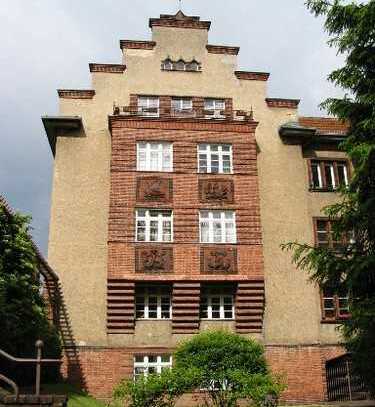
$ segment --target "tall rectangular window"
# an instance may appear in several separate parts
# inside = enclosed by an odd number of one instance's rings
[[[347,186],[349,182],[348,171],[348,165],[346,161],[328,160],[310,160],[310,188],[317,190],[319,189],[324,190],[332,190],[337,188],[340,186]]]
[[[137,380],[138,378],[143,376],[146,377],[151,374],[159,374],[165,369],[170,369],[172,366],[172,355],[136,355],[134,358],[134,379]]]
[[[228,174],[233,172],[232,165],[232,146],[229,144],[198,144],[198,171],[201,173],[221,173]]]
[[[221,99],[207,98],[204,101],[204,107],[206,114],[205,118],[225,118],[224,109],[225,111],[225,100]]]
[[[142,286],[136,287],[135,301],[136,305],[136,319],[171,319],[171,288],[168,286],[158,286]]]
[[[234,319],[234,296],[232,287],[204,287],[202,291],[200,307],[200,319]]]
[[[173,148],[172,143],[166,142],[147,142],[143,141],[137,143],[137,171],[147,171],[170,172],[173,170]]]
[[[236,243],[236,232],[235,215],[234,211],[206,210],[202,210],[200,213],[200,243]]]
[[[348,292],[340,292],[332,288],[324,288],[321,293],[322,297],[322,314],[323,320],[341,320],[350,317],[349,300]]]
[[[173,238],[173,215],[171,210],[138,209],[136,211],[136,240],[140,242],[171,242]]]
[[[142,115],[143,116],[154,117],[158,117],[159,115],[159,97],[151,96],[139,96],[138,99],[138,114]]]
[[[324,247],[338,250],[347,244],[347,240],[345,236],[340,237],[335,235],[333,228],[334,221],[326,219],[315,219],[315,239],[317,247]]]

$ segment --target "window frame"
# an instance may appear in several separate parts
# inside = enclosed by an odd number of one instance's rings
[[[141,140],[136,142],[136,170],[139,172],[173,172],[173,143],[168,141],[151,141]],[[158,165],[156,170],[151,169],[151,152],[156,150],[151,149],[153,144],[158,146],[157,152],[158,156]],[[169,146],[170,167],[167,169],[163,169],[164,146]],[[141,149],[140,144],[146,144],[145,153],[145,169],[141,168],[141,161],[140,157]]]
[[[233,145],[230,143],[213,143],[205,142],[207,143],[202,142],[197,144],[197,172],[200,174],[212,174],[229,175],[233,174]],[[230,159],[230,172],[223,172],[223,155],[229,155]],[[206,163],[207,172],[201,172],[200,167],[200,154],[206,154]],[[218,172],[212,172],[212,155],[218,154]],[[218,151],[211,151],[212,146],[218,146]],[[223,147],[229,147],[229,152],[223,151]],[[200,146],[207,146],[205,150],[200,150]]]
[[[341,321],[346,320],[351,318],[349,303],[349,295],[343,296],[335,292],[331,295],[325,294],[324,289],[320,289],[321,308],[322,322],[338,323]],[[334,316],[326,316],[328,309],[325,305],[325,300],[333,300],[333,308],[329,308],[331,310],[334,312]],[[348,306],[344,308],[340,306],[340,300],[344,300],[348,302]],[[343,308],[347,310],[347,313],[342,313]]]
[[[146,354],[148,355],[142,354],[135,354],[133,358],[133,380],[136,381],[138,376],[139,378],[142,374],[142,373],[136,373],[136,368],[143,369],[143,372],[143,376],[147,378],[149,374],[149,368],[156,368],[156,374],[160,374],[163,368],[172,368],[173,359],[172,361],[172,355],[168,354]],[[154,362],[149,362],[150,357],[156,357],[158,361]],[[162,362],[162,357],[169,357],[169,362]],[[143,362],[137,361],[137,358],[141,358],[139,357],[143,357]]]
[[[333,236],[332,223],[335,222],[335,221],[326,217],[313,217],[314,243],[315,247],[325,247],[331,250],[339,250],[340,245],[341,246],[346,246],[348,243],[348,238],[344,235],[341,240],[333,240]],[[318,222],[321,221],[327,222],[328,228],[326,231],[327,235],[327,246],[322,246],[324,245],[319,244],[318,233]],[[335,242],[338,247],[335,247]]]
[[[145,117],[159,117],[160,113],[160,98],[159,96],[149,95],[138,95],[137,98],[137,109],[138,115]],[[140,99],[144,99],[147,101],[146,106],[142,106],[140,103]],[[157,106],[150,106],[150,101],[152,100],[156,100],[157,102]],[[147,109],[153,109],[154,108],[158,111],[154,112],[147,112]],[[146,108],[146,111],[142,110]]]
[[[189,97],[172,97],[171,100],[171,110],[174,111],[180,112],[181,111],[192,111],[193,109],[193,98]],[[177,108],[176,109],[173,105],[173,103],[177,101],[181,103],[178,104],[181,105]],[[185,102],[188,101],[189,103],[189,107],[183,107],[184,102]]]
[[[172,319],[172,287],[165,285],[156,286],[148,285],[142,285],[135,288],[135,320],[163,320],[167,321]],[[162,298],[167,297],[167,295],[162,291],[168,291],[169,303],[169,317],[167,318],[162,317]],[[150,317],[150,311],[149,307],[150,303],[149,301],[150,297],[157,297],[157,309],[156,307],[157,317]],[[143,296],[143,307],[144,317],[137,317],[137,298]],[[141,296],[138,291],[137,294],[137,290],[144,290]],[[149,292],[154,289],[157,292],[154,294]]]
[[[135,208],[135,241],[141,243],[173,243],[173,210],[169,209],[164,209],[156,208],[158,209],[150,208]],[[150,240],[151,234],[151,221],[155,221],[155,218],[150,216],[150,211],[161,212],[156,219],[158,223],[157,240]],[[170,229],[170,240],[163,240],[163,221],[170,221],[171,228]],[[138,221],[142,221],[145,220],[145,227],[144,225],[145,233],[145,240],[138,240]],[[160,216],[162,212],[166,212],[170,212],[170,217],[166,217]],[[138,211],[145,211],[145,216],[139,216]]]
[[[210,286],[202,288],[200,299],[199,315],[200,320],[209,321],[221,321],[225,320],[227,321],[231,321],[235,320],[235,295],[234,288],[230,287],[219,287]],[[213,308],[212,299],[216,297],[220,298],[219,299],[219,317],[217,318],[213,317],[213,313],[212,306]],[[225,312],[229,312],[225,308],[225,298],[231,297],[231,312],[232,314],[230,318],[225,318]],[[207,307],[204,311],[207,312],[207,317],[202,317],[202,306],[204,298],[207,298]],[[214,293],[213,291],[218,291],[218,293]],[[230,290],[231,294],[228,294]]]
[[[343,157],[343,159],[337,158],[309,158],[308,161],[309,189],[310,191],[317,192],[330,192],[334,191],[342,186],[348,187],[351,176],[349,161]],[[332,166],[330,170],[331,174],[332,183],[333,183],[332,187],[327,185],[327,179],[325,167],[327,164],[331,164]],[[313,173],[313,164],[317,165],[318,170],[319,186],[314,186]],[[338,169],[338,165],[344,165],[344,184],[340,184]]]
[[[236,216],[235,210],[209,209],[199,209],[199,243],[204,244],[237,244]],[[214,230],[214,222],[219,219],[213,217],[213,212],[220,213],[221,235],[221,242],[214,242],[215,237]],[[202,219],[207,219],[208,225],[208,231],[209,241],[203,241],[202,239]],[[226,241],[226,237],[227,225],[226,227],[227,220],[232,221],[233,225],[233,241]],[[232,219],[226,219],[225,214],[229,212],[233,215]],[[209,216],[208,218],[202,218],[202,212],[208,212]]]

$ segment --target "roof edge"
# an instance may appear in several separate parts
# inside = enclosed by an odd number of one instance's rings
[[[269,107],[278,108],[288,108],[297,109],[300,102],[300,99],[295,99],[275,98],[265,98],[266,102]]]
[[[57,91],[59,98],[70,99],[92,99],[95,95],[95,90],[81,89],[58,89]]]
[[[156,42],[155,41],[135,40],[120,40],[120,49],[140,49],[151,50],[156,46]]]
[[[241,47],[233,46],[217,45],[207,44],[206,47],[208,53],[217,54],[236,55],[238,55],[240,48]]]
[[[89,66],[90,72],[109,73],[123,73],[126,69],[126,65],[120,64],[111,64],[93,63],[89,63]]]
[[[243,80],[249,80],[266,81],[270,78],[270,73],[266,72],[245,71],[234,71],[235,75],[238,79]]]

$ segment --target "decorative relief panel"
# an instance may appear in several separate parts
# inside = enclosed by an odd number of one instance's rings
[[[173,198],[173,183],[172,179],[169,179],[157,177],[149,177],[145,178],[137,178],[137,202],[156,202],[167,203],[172,202]]]
[[[153,246],[151,247],[136,247],[136,273],[154,274],[167,273],[173,273],[173,249],[171,248]]]
[[[234,186],[233,181],[229,180],[217,179],[201,179],[199,182],[199,188],[200,202],[207,203],[211,202],[220,203],[234,203]]]
[[[237,251],[235,248],[223,247],[202,247],[201,250],[201,274],[237,274]]]

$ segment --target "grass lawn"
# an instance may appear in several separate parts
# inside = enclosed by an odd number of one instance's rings
[[[73,386],[68,384],[60,383],[62,384],[48,384],[42,385],[42,392],[50,394],[64,394],[68,396],[68,407],[104,407],[107,405],[104,403],[99,401]]]

